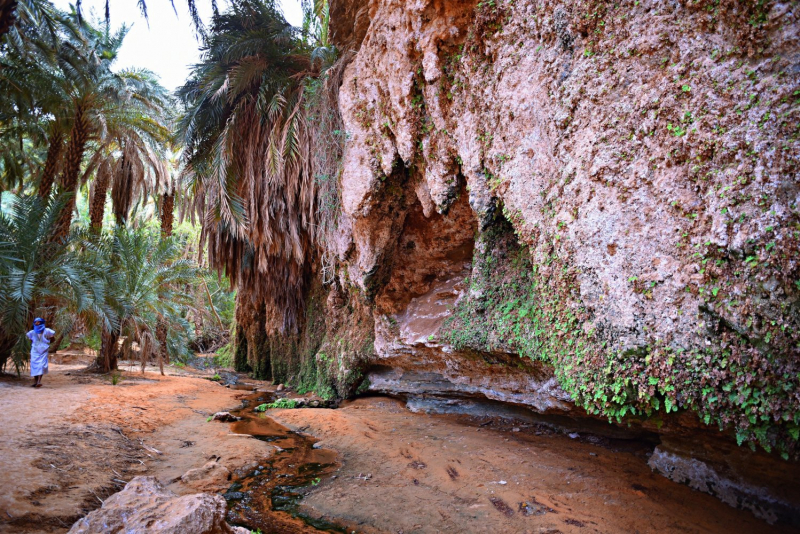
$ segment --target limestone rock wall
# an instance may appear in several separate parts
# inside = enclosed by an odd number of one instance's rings
[[[341,179],[344,219],[337,245],[343,283],[358,286],[375,300],[377,355],[407,369],[432,361],[463,361],[446,344],[405,339],[390,326],[406,312],[407,303],[444,284],[461,270],[454,262],[434,256],[416,245],[455,255],[500,218],[510,221],[521,246],[528,247],[542,301],[558,304],[539,311],[545,336],[564,325],[564,334],[543,343],[543,350],[571,342],[572,350],[553,349],[542,359],[553,364],[561,386],[588,410],[606,415],[694,409],[708,422],[753,427],[741,437],[772,444],[797,433],[799,293],[798,81],[800,70],[796,5],[774,2],[590,2],[574,1],[406,2],[383,0],[366,3],[333,2],[334,11],[349,14],[333,25],[342,45],[357,50],[340,88],[340,107],[348,135]],[[781,390],[766,403],[753,396],[754,384]],[[762,419],[789,422],[778,430],[759,424]],[[619,384],[629,388],[624,399],[609,399]],[[612,378],[603,369],[616,366]],[[463,214],[468,202],[471,222]]]
[[[340,49],[350,51],[338,100],[347,135],[341,174],[342,215],[331,249],[337,263],[336,291],[357,291],[373,309],[374,353],[360,362],[373,391],[406,395],[413,404],[429,407],[452,398],[491,399],[551,414],[619,419],[662,433],[690,431],[717,433],[795,458],[800,430],[800,149],[800,29],[797,4],[771,1],[433,0],[334,0],[331,5],[333,35]]]

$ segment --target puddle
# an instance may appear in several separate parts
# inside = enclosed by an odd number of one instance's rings
[[[299,501],[315,486],[337,469],[336,451],[314,447],[315,439],[290,430],[264,414],[252,411],[254,406],[274,400],[272,394],[259,392],[242,401],[243,407],[231,412],[243,419],[231,425],[231,431],[240,434],[247,434],[278,448],[277,452],[260,462],[257,468],[234,482],[224,495],[229,505],[228,521],[232,524],[246,527],[253,531],[290,533],[331,532],[346,532],[345,528],[328,521],[305,516],[299,512]]]

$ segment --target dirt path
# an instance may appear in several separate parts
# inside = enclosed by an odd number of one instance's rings
[[[327,479],[302,502],[309,515],[343,519],[365,531],[401,533],[471,532],[538,533],[747,533],[781,532],[745,512],[736,510],[709,496],[672,482],[649,471],[642,449],[588,437],[572,438],[534,426],[516,427],[494,421],[489,425],[464,417],[419,415],[408,412],[401,403],[385,398],[360,399],[337,410],[278,410],[268,413],[282,424],[318,436],[321,445],[339,450],[343,464],[336,479]]]
[[[646,446],[585,436],[569,437],[542,427],[452,416],[433,416],[410,413],[399,401],[375,397],[346,403],[339,409],[272,410],[266,413],[285,426],[323,440],[302,454],[319,463],[325,454],[325,463],[341,468],[304,489],[300,511],[324,524],[330,521],[360,533],[500,532],[505,533],[751,533],[782,532],[744,512],[732,509],[713,498],[653,474],[646,465]],[[235,432],[270,433],[272,427],[255,426],[252,417],[236,425],[205,421],[215,411],[237,407],[251,392],[227,389],[197,376],[161,376],[157,373],[124,372],[122,381],[113,386],[108,378],[83,373],[84,362],[53,364],[42,389],[32,389],[28,380],[0,377],[0,532],[61,532],[136,475],[153,474],[179,494],[198,490],[180,480],[181,475],[210,461],[229,469],[230,477],[216,480],[207,490],[224,492],[233,485],[263,501],[270,498],[269,481],[282,469],[297,468],[291,435],[280,442],[243,436]],[[234,516],[244,517],[251,513],[234,505]],[[186,375],[185,371],[170,369],[174,375]]]
[[[0,532],[64,532],[78,518],[99,506],[102,499],[122,488],[125,482],[138,475],[154,475],[179,494],[197,491],[175,480],[190,469],[200,467],[213,458],[234,473],[248,468],[273,451],[263,443],[231,434],[228,424],[205,421],[215,411],[236,406],[245,392],[227,389],[205,379],[183,376],[162,376],[154,372],[123,371],[121,380],[116,386],[106,377],[83,373],[85,362],[52,365],[41,389],[28,388],[30,380],[5,377],[0,378],[0,509]]]

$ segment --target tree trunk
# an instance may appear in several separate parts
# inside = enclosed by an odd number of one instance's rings
[[[63,151],[63,141],[64,137],[62,132],[58,131],[51,136],[45,164],[41,178],[38,193],[41,198],[46,199],[50,196],[52,189],[59,160]]]
[[[169,237],[173,234],[174,214],[174,207],[175,195],[174,190],[169,192],[165,192],[162,198],[161,215],[161,233],[162,237]]]
[[[162,238],[166,238],[171,237],[173,232],[174,212],[174,191],[169,191],[164,193],[162,198],[161,215],[161,232]],[[163,319],[159,319],[156,329],[156,337],[159,347],[158,346],[160,360],[169,364],[169,356],[167,346],[168,327],[166,323]]]
[[[16,10],[18,2],[17,0],[0,0],[0,37],[7,33],[16,21]]]
[[[75,120],[70,134],[70,138],[67,148],[64,170],[61,181],[62,192],[71,193],[61,214],[54,233],[54,239],[64,239],[68,236],[76,201],[75,196],[78,185],[78,180],[85,147],[89,137],[90,127],[89,121],[82,104],[79,104],[76,109]]]
[[[168,328],[166,323],[163,319],[159,319],[156,326],[156,337],[158,344],[158,360],[162,375],[163,373],[163,363],[169,364],[169,356],[167,348],[167,342]]]
[[[90,226],[92,231],[99,234],[102,228],[106,202],[107,193],[110,183],[111,174],[110,170],[103,168],[104,163],[98,171],[97,175],[94,182],[94,190],[90,205]]]
[[[101,334],[101,347],[96,362],[97,366],[103,373],[107,373],[113,370],[117,369],[117,348],[119,337],[115,333],[108,332],[104,329]]]
[[[5,330],[0,329],[0,372],[5,372],[9,362],[15,363],[12,358],[12,351],[18,339],[16,336],[8,336]],[[19,368],[16,369],[19,373]]]

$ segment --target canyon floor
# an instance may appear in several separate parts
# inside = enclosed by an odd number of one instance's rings
[[[348,532],[383,533],[485,532],[532,533],[707,532],[734,533],[786,532],[702,494],[652,473],[646,464],[647,445],[634,442],[615,442],[589,435],[566,435],[547,428],[495,419],[411,413],[401,401],[383,397],[369,397],[343,403],[339,409],[270,410],[266,415],[291,430],[322,441],[314,447],[335,451],[336,469],[307,488],[299,509],[302,514],[346,527]],[[169,367],[164,377],[151,367],[143,374],[136,368],[125,367],[116,385],[107,377],[87,373],[80,354],[57,355],[41,389],[29,388],[30,379],[2,376],[0,387],[0,532],[66,532],[76,519],[94,509],[136,475],[153,475],[178,494],[198,491],[179,477],[214,460],[231,472],[230,478],[205,489],[223,492],[232,483],[245,478],[280,450],[273,443],[233,432],[231,424],[206,421],[216,411],[236,408],[253,392],[225,388],[202,377],[212,372]],[[313,528],[294,521],[291,532],[317,532]],[[273,385],[247,380],[261,391],[274,392]]]

